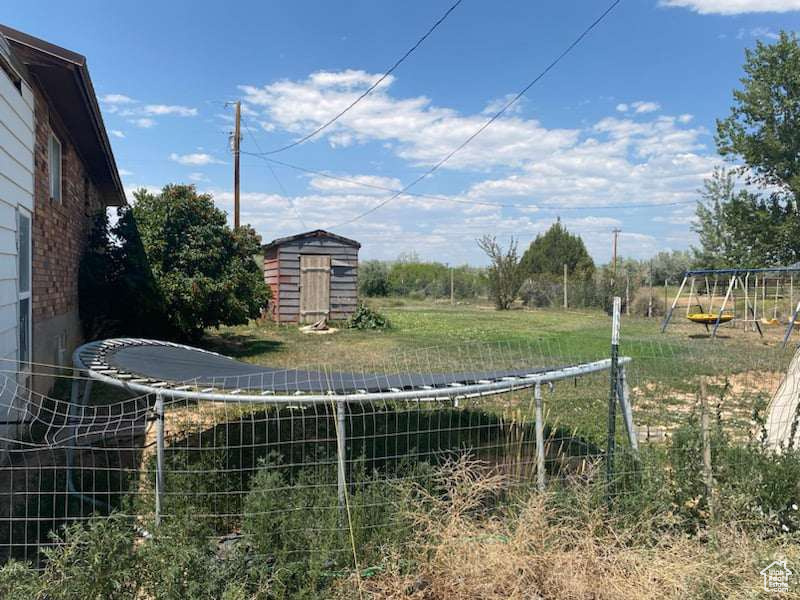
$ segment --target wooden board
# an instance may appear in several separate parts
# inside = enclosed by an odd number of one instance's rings
[[[330,293],[331,257],[326,255],[300,255],[300,323],[312,323],[330,315]]]

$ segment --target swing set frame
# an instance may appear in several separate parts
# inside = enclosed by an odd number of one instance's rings
[[[745,303],[744,315],[740,320],[746,325],[751,322],[762,338],[763,332],[757,315],[758,297],[758,281],[761,277],[762,297],[762,316],[766,306],[766,283],[768,274],[776,279],[776,286],[772,321],[776,320],[777,310],[778,288],[782,279],[789,274],[790,304],[793,308],[791,317],[787,324],[782,343],[782,347],[786,346],[800,311],[800,300],[794,305],[794,273],[800,272],[800,265],[789,267],[727,269],[703,269],[686,271],[673,301],[665,316],[660,332],[665,333],[688,281],[690,285],[687,318],[691,306],[699,306],[703,313],[702,305],[691,303],[698,277],[703,278],[711,304],[708,312],[714,314],[713,304],[719,278],[728,278],[727,288],[710,333],[712,338],[716,338],[717,331],[721,323],[736,320],[736,300],[733,293],[738,285],[743,290]],[[730,300],[734,319],[722,319]],[[749,293],[751,275],[754,279],[752,301]],[[709,277],[714,277],[712,289],[709,283]]]

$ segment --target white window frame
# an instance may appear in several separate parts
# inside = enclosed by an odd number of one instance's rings
[[[18,371],[23,378],[30,374],[32,363],[32,249],[32,212],[22,207],[17,207],[17,230],[16,234],[17,258],[17,343],[17,353]],[[19,268],[20,262],[19,257],[23,249],[21,245],[21,228],[20,223],[23,217],[28,219],[28,237],[27,252],[28,256],[27,267],[27,274],[28,290],[20,290],[21,273]],[[27,298],[27,329],[24,333],[27,341],[27,360],[23,361],[21,342],[23,338],[23,333],[19,328],[21,321],[21,304]]]
[[[61,203],[63,195],[62,185],[63,175],[63,147],[60,140],[52,131],[49,136],[48,145],[48,161],[49,183],[49,195],[51,201]],[[53,152],[54,148],[58,148],[58,173],[56,178],[53,167],[54,161]]]

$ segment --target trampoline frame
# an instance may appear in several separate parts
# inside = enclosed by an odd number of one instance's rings
[[[409,389],[395,389],[379,392],[278,394],[270,392],[255,394],[236,389],[227,391],[203,384],[153,379],[127,372],[106,362],[105,353],[128,346],[167,346],[207,353],[228,359],[225,355],[171,342],[133,338],[120,338],[91,342],[78,347],[73,354],[74,369],[87,377],[82,394],[79,377],[73,380],[70,419],[76,429],[77,423],[73,409],[88,404],[93,380],[127,390],[138,395],[152,394],[155,398],[154,409],[156,424],[156,465],[155,524],[160,523],[164,485],[164,399],[188,399],[200,401],[287,406],[328,404],[336,407],[335,429],[337,438],[338,492],[340,507],[344,507],[346,490],[346,440],[345,433],[347,404],[374,401],[451,401],[458,407],[458,400],[492,395],[533,388],[535,407],[535,428],[537,463],[537,486],[543,492],[545,488],[544,423],[541,385],[608,370],[617,373],[617,396],[631,449],[638,454],[638,442],[634,426],[624,366],[631,362],[631,357],[615,357],[518,376],[506,376],[469,384],[450,384],[444,387],[420,386]],[[111,509],[105,503],[82,493],[75,486],[72,472],[74,444],[69,447],[67,479],[69,492],[85,502],[102,509]]]

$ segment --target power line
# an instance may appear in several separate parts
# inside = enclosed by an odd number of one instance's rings
[[[267,161],[267,165],[273,177],[282,193],[286,198],[290,207],[303,228],[304,229],[308,229],[299,210],[286,190],[271,164]],[[245,123],[245,129],[252,134],[252,138],[258,149],[261,153],[261,147],[255,134],[255,131],[247,122],[243,116],[242,118]]]
[[[426,32],[414,45],[410,48],[386,71],[368,88],[352,102],[346,107],[326,122],[315,129],[307,135],[284,146],[262,153],[264,155],[270,155],[282,152],[302,144],[318,134],[327,128],[348,112],[373,91],[403,63],[448,17],[464,0],[457,0]]]
[[[598,25],[603,21],[608,14],[622,1],[614,0],[602,14],[597,18],[563,51],[551,62],[532,80],[488,120],[458,146],[442,159],[395,194],[371,208],[343,222],[330,226],[339,227],[350,224],[376,211],[406,192],[412,187],[435,172],[466,146],[499,118],[565,57]]]
[[[539,210],[550,211],[601,209],[652,208],[677,206],[695,204],[697,200],[690,200],[667,202],[656,202],[633,204],[592,204],[565,206],[561,205],[555,206],[515,203],[508,203],[461,199],[443,195],[438,195],[413,192],[403,192],[397,189],[312,169],[298,165],[275,159],[271,159],[258,154],[242,151],[243,155],[253,156],[270,163],[305,173],[351,184],[358,187],[364,187],[406,196],[437,200],[470,205],[482,205],[503,208],[530,209],[535,208]]]

